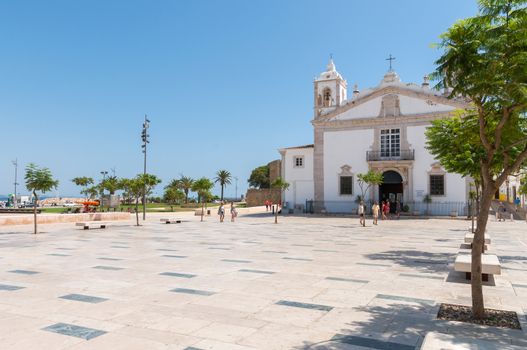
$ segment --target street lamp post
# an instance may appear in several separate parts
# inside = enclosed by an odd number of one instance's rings
[[[14,190],[13,207],[16,208],[17,208],[18,204],[17,203],[17,184],[18,186],[17,179],[18,162],[16,158],[12,163],[13,164],[15,168],[14,186]]]
[[[144,155],[144,170],[143,168],[144,179],[142,180],[146,180],[146,176],[147,152],[147,145],[149,142],[148,138],[149,138],[148,130],[150,122],[150,121],[147,117],[147,115],[145,115],[141,137],[143,142],[142,148],[143,150],[142,151]],[[146,218],[146,181],[143,186],[143,220],[147,219]]]
[[[102,185],[104,183],[106,175],[108,174],[108,171],[102,171],[100,172],[103,177],[103,182],[101,183],[101,199],[100,201],[101,211],[103,211],[103,205],[104,187]]]
[[[12,162],[15,168],[15,173],[14,190],[13,207],[16,208],[17,208],[18,205],[17,200],[17,184],[18,186],[17,178],[18,162],[16,158],[14,162],[13,160]]]

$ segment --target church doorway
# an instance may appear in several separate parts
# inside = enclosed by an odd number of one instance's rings
[[[401,176],[398,172],[389,170],[383,173],[383,183],[379,187],[379,201],[384,201],[388,200],[390,203],[390,211],[393,213],[396,209],[396,201],[400,201],[399,202],[402,208],[403,192],[403,180]]]

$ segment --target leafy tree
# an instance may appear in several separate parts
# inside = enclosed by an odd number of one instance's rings
[[[357,175],[357,178],[359,186],[361,190],[361,200],[365,200],[365,195],[372,185],[379,185],[383,183],[383,176],[382,172],[377,172],[373,170],[370,170],[366,173],[362,173]]]
[[[110,194],[110,195],[114,195],[116,191],[122,189],[121,186],[120,180],[115,176],[110,176],[101,181],[100,186],[103,190],[107,190]]]
[[[210,195],[210,191],[213,187],[214,185],[212,181],[205,177],[202,177],[201,179],[195,180],[192,186],[192,191],[197,193],[199,197],[199,199],[202,205],[201,217],[201,221],[203,221],[204,211],[205,211],[204,204],[206,200]]]
[[[449,119],[437,121],[427,134],[431,153],[435,155],[447,170],[457,172],[463,175],[478,175],[482,188],[480,208],[472,251],[471,275],[472,309],[474,319],[484,319],[485,315],[481,273],[482,269],[481,258],[484,242],[484,235],[488,219],[491,202],[496,191],[509,175],[518,171],[527,158],[527,60],[525,54],[527,50],[527,0],[479,0],[480,12],[477,16],[459,21],[441,36],[440,47],[445,51],[436,62],[437,67],[433,77],[439,81],[437,88],[449,88],[451,98],[461,97],[471,101],[473,109],[467,111],[462,123],[455,121],[449,123]],[[470,123],[465,129],[458,124]],[[448,142],[439,145],[440,138]],[[453,131],[448,137],[443,133]],[[478,130],[474,134],[474,125]],[[472,134],[465,131],[472,129]]]
[[[133,197],[130,191],[130,187],[132,179],[124,178],[120,178],[119,181],[119,188],[124,191],[123,192],[123,198],[125,203],[130,204],[132,203],[132,197]]]
[[[527,195],[527,175],[525,175],[521,178],[520,183],[519,191],[517,191],[521,194]]]
[[[94,199],[99,195],[100,191],[98,186],[91,186],[86,189],[86,196],[91,199]]]
[[[172,206],[176,204],[180,204],[185,198],[185,196],[184,192],[174,187],[169,187],[167,186],[164,193],[163,200],[167,203],[171,205],[171,209],[173,210]]]
[[[178,188],[184,191],[185,195],[185,203],[188,203],[188,199],[189,193],[192,189],[194,181],[191,177],[184,176],[182,175],[178,181]]]
[[[261,189],[266,188],[270,188],[270,172],[269,167],[268,165],[264,165],[256,168],[252,170],[251,174],[248,180],[248,182],[251,187]]]
[[[148,174],[143,174],[137,175],[136,179],[137,178],[139,182],[143,184],[143,191],[141,194],[141,198],[145,198],[151,194],[154,187],[160,183],[161,183],[161,181],[157,176],[150,174],[146,173]],[[143,202],[143,220],[147,219],[146,218],[146,203]]]
[[[219,183],[221,187],[221,193],[220,200],[223,201],[224,195],[224,186],[227,185],[231,184],[232,177],[230,172],[226,170],[219,170],[216,174],[216,176],[214,180],[215,183]]]
[[[48,168],[40,168],[36,165],[34,163],[30,163],[26,168],[25,180],[26,184],[26,188],[33,194],[34,198],[34,204],[33,208],[34,218],[34,234],[37,234],[37,210],[38,196],[37,192],[41,192],[44,193],[58,187],[58,181],[53,179],[51,172]]]
[[[93,178],[89,177],[77,177],[71,180],[75,185],[83,187],[83,188],[80,193],[83,194],[88,197],[88,186],[94,183],[94,182]]]
[[[284,180],[280,177],[278,178],[270,185],[274,188],[278,188],[280,191],[280,197],[281,199],[282,198],[283,192],[289,188],[290,184]],[[278,206],[277,209],[275,211],[275,224],[279,223],[278,222],[277,218],[278,216]],[[280,199],[280,206],[282,209],[282,200]]]
[[[131,198],[135,199],[136,225],[140,227],[139,220],[139,213],[138,209],[140,200],[143,196],[144,193],[148,194],[155,186],[162,181],[154,175],[150,174],[141,174],[132,179],[121,179],[121,184],[124,184],[126,189],[125,190]]]
[[[432,198],[429,194],[425,194],[425,196],[423,198],[423,203],[427,204],[426,205],[426,215],[430,215],[430,211],[429,209],[430,205],[432,202]]]

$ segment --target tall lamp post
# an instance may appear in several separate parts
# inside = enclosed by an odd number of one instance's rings
[[[144,169],[143,174],[146,175],[147,153],[147,145],[149,142],[148,138],[149,138],[148,130],[150,122],[150,121],[147,117],[147,115],[145,115],[141,137],[143,142],[142,148],[143,150],[142,151],[144,155]],[[144,183],[143,192],[143,220],[147,219],[146,218],[146,183]]]
[[[103,177],[103,183],[101,183],[101,200],[100,201],[101,211],[103,211],[103,205],[104,187],[102,185],[104,183],[106,175],[108,174],[108,171],[102,171],[100,172]]]
[[[13,207],[16,208],[17,208],[18,204],[17,203],[17,184],[18,186],[17,179],[18,162],[16,158],[12,163],[13,164],[15,168],[14,186],[14,190]]]

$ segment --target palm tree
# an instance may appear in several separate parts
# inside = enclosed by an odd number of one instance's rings
[[[37,191],[44,193],[49,191],[54,188],[57,188],[58,184],[58,181],[53,179],[51,172],[48,168],[39,168],[36,164],[30,163],[26,168],[25,180],[27,189],[32,192],[35,199],[33,208],[34,218],[34,234],[37,234],[37,208],[38,198]]]
[[[77,177],[71,180],[75,185],[83,187],[83,190],[81,190],[81,194],[88,196],[89,192],[88,190],[88,186],[94,183],[94,182],[93,178],[83,176],[85,177]]]
[[[282,207],[282,197],[283,191],[287,190],[289,188],[290,184],[284,180],[280,177],[279,177],[270,185],[273,186],[271,187],[280,189],[280,207]],[[278,205],[275,211],[275,224],[279,223],[278,222],[277,219],[278,215]]]
[[[201,216],[201,221],[203,221],[204,212],[205,208],[204,207],[206,200],[210,195],[210,191],[214,185],[208,178],[204,177],[203,177],[193,182],[192,191],[198,193],[199,198],[202,205]]]
[[[223,203],[224,193],[224,186],[226,185],[231,184],[232,177],[229,171],[225,170],[219,170],[216,174],[216,176],[214,180],[214,182],[219,183],[221,187],[221,194],[220,199]]]
[[[188,203],[188,199],[189,191],[192,190],[193,185],[194,181],[191,177],[189,177],[181,175],[180,179],[176,180],[174,180],[178,182],[178,188],[184,191],[185,195],[185,201],[186,205]]]
[[[115,176],[111,176],[106,178],[102,181],[100,185],[102,189],[108,190],[110,195],[114,195],[116,191],[121,189],[121,184],[119,179]]]

